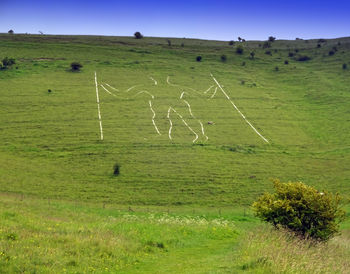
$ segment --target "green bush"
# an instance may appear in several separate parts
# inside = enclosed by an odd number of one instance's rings
[[[139,32],[138,31],[134,33],[135,40],[136,39],[142,39],[143,37],[143,35]]]
[[[286,228],[305,238],[310,237],[319,240],[325,241],[339,232],[339,222],[345,218],[345,212],[339,208],[340,198],[338,194],[334,195],[326,192],[319,192],[314,188],[306,185],[300,182],[292,183],[282,183],[277,180],[274,183],[275,194],[266,193],[259,198],[252,206],[256,216],[262,220],[271,223],[277,228],[281,227]]]
[[[269,35],[268,41],[270,42],[274,42],[276,39],[276,37],[270,36]]]
[[[78,62],[72,62],[70,66],[71,66],[71,71],[76,71],[74,72],[80,71],[80,69],[84,66],[82,65]]]
[[[14,64],[16,63],[14,58],[10,58],[6,57],[2,60],[2,65],[0,66],[2,69],[6,69],[10,67]]]
[[[300,55],[302,56],[299,56],[295,59],[298,61],[302,61],[300,62],[307,61],[311,60],[311,57],[304,55]]]
[[[244,50],[242,46],[240,45],[236,47],[236,53],[239,54],[243,54]]]
[[[113,168],[113,172],[114,176],[118,176],[120,173],[120,165],[117,163],[116,162]]]
[[[221,55],[221,60],[222,62],[226,62],[227,60],[227,56],[225,55]]]

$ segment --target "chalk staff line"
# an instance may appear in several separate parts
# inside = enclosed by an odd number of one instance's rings
[[[95,79],[96,93],[96,97],[98,112],[99,123],[100,129],[100,139],[103,140],[103,133],[102,122],[100,108],[100,104],[99,95],[97,79],[96,70],[95,72]]]
[[[213,79],[218,86],[221,90],[225,96],[230,102],[237,111],[245,121],[266,143],[270,143],[269,142],[263,135],[259,133],[255,127],[250,123],[238,108],[230,98],[219,83],[212,74],[210,74]]]

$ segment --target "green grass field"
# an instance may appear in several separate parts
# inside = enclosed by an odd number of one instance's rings
[[[350,197],[350,70],[341,68],[344,63],[350,66],[350,38],[340,38],[320,43],[316,40],[274,41],[271,48],[263,49],[261,40],[242,43],[245,53],[238,55],[228,42],[185,39],[170,39],[173,45],[169,47],[166,38],[146,38],[138,40],[127,37],[9,35],[0,33],[0,60],[7,56],[17,59],[12,69],[0,70],[0,198],[0,271],[7,272],[87,272],[212,273],[244,271],[270,273],[281,267],[290,268],[284,261],[259,260],[259,254],[250,251],[245,245],[249,232],[259,227],[262,235],[281,240],[281,236],[266,231],[250,213],[249,206],[262,192],[272,189],[271,179],[277,178],[283,181],[302,181],[321,190],[341,193],[346,204]],[[347,222],[343,227],[344,233],[331,243],[343,242],[336,260],[339,272],[349,271],[349,266],[341,261],[349,254],[349,227]],[[103,135],[102,141],[96,99],[95,71],[97,83]],[[73,60],[83,64],[81,72],[68,71]],[[299,264],[294,272],[320,272],[318,268],[308,269]],[[114,176],[112,170],[117,162],[120,166],[120,176]],[[297,61],[297,56],[310,56],[310,61]],[[231,100],[252,126],[248,124],[234,107]],[[314,249],[310,254],[321,254],[322,250]],[[227,61],[221,62],[221,55],[227,55]],[[256,52],[254,59],[250,58],[250,51]],[[202,56],[202,62],[196,62],[196,56]],[[217,84],[210,74],[215,77],[223,90]],[[291,51],[295,57],[287,57]]]

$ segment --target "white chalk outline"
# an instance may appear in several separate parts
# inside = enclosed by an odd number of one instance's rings
[[[132,98],[136,97],[137,96],[142,93],[145,93],[151,96],[153,100],[155,98],[154,95],[147,91],[139,91],[138,93],[131,97]]]
[[[119,91],[120,90],[113,87],[107,83],[105,83],[107,86],[115,90],[115,91]]]
[[[172,126],[172,120],[171,122],[170,115],[171,107],[169,107],[167,117],[169,120],[170,125],[168,133],[169,139],[172,140],[171,134],[172,128],[173,124]]]
[[[133,89],[139,86],[142,86],[140,85],[135,85],[131,87],[126,90],[125,92],[128,92]]]
[[[107,89],[101,84],[100,85],[106,92],[115,97],[118,97],[113,93],[111,92]]]
[[[246,118],[234,103],[223,89],[216,79],[215,78],[212,73],[210,75],[226,97],[229,100],[233,106],[238,112],[241,116],[254,131],[267,143],[269,143],[269,141],[256,130],[256,129]]]
[[[201,126],[201,130],[203,135],[206,139],[206,141],[210,138],[205,134],[204,127],[201,121],[201,120],[198,119],[193,115],[191,107],[188,101],[184,99],[183,98],[183,97],[186,92],[182,92],[180,96],[180,100],[181,98],[188,107],[189,111],[189,112],[193,119],[197,120],[200,124]]]
[[[158,83],[154,78],[150,76],[149,78],[154,81],[154,84],[157,85]]]
[[[154,120],[154,119],[156,116],[156,114],[153,108],[152,107],[152,101],[150,100],[149,99],[149,104],[151,112],[153,113],[152,122],[155,128],[156,131],[160,136],[161,134]],[[145,90],[144,91],[140,91],[133,96],[131,98],[134,98],[140,94],[145,93],[151,96],[152,100],[155,98],[154,95],[149,92]],[[118,97],[118,96],[111,92],[105,87],[101,84],[99,85],[108,93],[113,96]],[[106,83],[104,83],[112,88],[111,86]],[[130,99],[130,97],[125,98],[128,100]],[[133,87],[129,89],[131,89],[137,86],[133,86]]]
[[[205,92],[204,90],[204,94],[208,93],[215,85],[210,86]]]
[[[166,80],[169,85],[174,86],[178,86],[180,85],[173,84],[169,82],[170,76],[167,76],[167,80]]]
[[[209,99],[215,98],[214,97],[216,94],[218,87],[215,87],[215,91],[214,92]]]
[[[98,89],[97,78],[96,70],[95,72],[95,78],[96,94],[96,98],[98,110],[98,114],[100,129],[100,139],[103,140],[103,133],[102,122],[100,110],[100,105]]]
[[[185,88],[197,93],[198,94],[202,96],[202,92],[197,91],[197,90],[190,87],[180,86],[182,85],[174,84],[170,83],[170,76],[167,76],[167,82],[170,86],[179,87]]]
[[[172,139],[171,134],[172,126],[172,122],[170,118],[170,112],[171,110],[179,116],[184,124],[185,124],[192,133],[195,134],[195,139],[191,142],[195,143],[198,138],[198,134],[191,128],[183,118],[184,117],[175,110],[175,109],[170,106],[168,110],[167,118],[169,119],[170,124],[169,133],[168,133],[170,141]]]
[[[156,114],[152,107],[152,103],[150,99],[149,101],[149,105],[152,112],[153,113],[152,122],[155,128],[155,129],[160,136],[161,134],[158,128],[155,123],[154,119],[156,116]]]

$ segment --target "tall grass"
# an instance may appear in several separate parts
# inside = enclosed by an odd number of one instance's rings
[[[258,273],[350,273],[350,231],[345,231],[342,235],[338,236],[326,243],[318,242],[310,240],[302,240],[283,230],[278,230],[264,226],[247,233],[246,237],[241,240],[240,247],[240,254],[242,263],[240,267],[243,270],[252,271]]]

